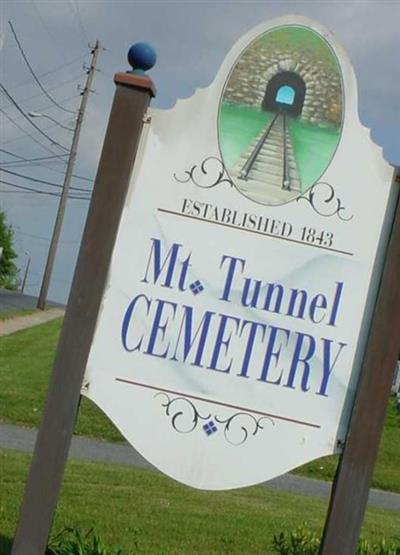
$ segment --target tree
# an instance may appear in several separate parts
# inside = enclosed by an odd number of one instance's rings
[[[19,272],[14,260],[18,257],[13,247],[13,230],[11,226],[7,224],[5,212],[0,211],[0,251],[2,250],[0,257],[0,286],[9,289],[17,289],[19,282]]]

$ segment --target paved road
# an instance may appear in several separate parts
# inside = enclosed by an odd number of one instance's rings
[[[37,298],[33,296],[22,294],[18,291],[12,291],[0,288],[0,313],[5,313],[9,311],[20,310],[28,309],[28,310],[36,308]],[[50,307],[56,307],[63,308],[63,305],[57,304],[59,303],[49,302],[48,305]]]
[[[74,459],[88,460],[109,463],[124,464],[152,470],[157,470],[128,444],[116,444],[74,436],[72,443],[69,456]],[[320,481],[287,474],[262,485],[264,486],[293,493],[322,498],[328,498],[331,487],[330,483]],[[16,450],[29,453],[33,451],[37,430],[11,425],[2,424],[0,428],[0,447]],[[400,511],[400,494],[393,493],[376,490],[370,490],[369,505],[386,509]]]

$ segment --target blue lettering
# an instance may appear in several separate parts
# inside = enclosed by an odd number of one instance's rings
[[[175,314],[177,306],[175,303],[170,302],[160,299],[156,299],[157,306],[154,318],[146,351],[144,351],[144,354],[148,354],[162,358],[166,358],[168,353],[169,347],[169,342],[163,353],[156,353],[154,350],[159,336],[160,334],[161,341],[164,340],[166,329],[169,322],[169,318],[170,317],[166,316],[163,323],[161,320],[163,315],[164,307],[172,308],[172,319],[174,319]]]
[[[284,328],[269,326],[269,330],[270,330],[267,348],[263,364],[262,374],[258,381],[265,381],[263,382],[279,385],[281,382],[283,370],[281,372],[278,378],[274,381],[267,379],[270,367],[271,361],[274,360],[275,362],[275,367],[277,367],[282,347],[282,343],[274,350],[275,346],[275,342],[277,338],[279,332],[282,332],[286,341],[285,347],[287,346],[289,339],[290,335],[290,331]]]
[[[151,279],[154,284],[158,281],[164,269],[166,269],[165,277],[161,284],[162,287],[172,288],[172,281],[177,262],[178,253],[182,246],[181,244],[173,243],[173,244],[162,262],[161,249],[161,241],[158,239],[152,238],[153,243],[147,265],[145,275],[141,282],[149,283],[149,273],[153,270]],[[189,264],[190,256],[184,261],[179,282],[179,288],[183,290],[185,280]]]
[[[261,341],[263,341],[265,336],[267,325],[255,321],[243,320],[240,332],[241,337],[244,329],[249,325],[250,329],[248,337],[243,360],[241,370],[238,376],[249,377],[247,374],[250,361],[254,344],[258,329],[261,328],[262,332],[262,336]]]
[[[336,282],[337,284],[334,301],[333,304],[331,316],[327,325],[334,326],[336,325],[336,320],[339,308],[342,292],[344,287],[344,283],[342,282]]]
[[[327,396],[327,393],[326,393],[330,376],[343,349],[347,344],[339,342],[339,348],[335,358],[334,359],[332,365],[330,361],[331,359],[331,346],[334,341],[322,338],[323,346],[323,377],[321,383],[320,390],[315,394],[323,396]]]
[[[310,304],[310,307],[309,312],[311,321],[315,323],[321,323],[325,317],[325,311],[317,320],[316,314],[315,314],[318,309],[326,309],[327,307],[327,301],[326,297],[322,294],[317,294],[312,300]]]
[[[299,363],[302,363],[303,367],[303,374],[301,382],[301,388],[304,392],[309,390],[308,381],[310,373],[310,366],[309,361],[315,353],[316,346],[316,342],[313,336],[301,332],[297,332],[297,339],[290,369],[287,384],[284,386],[294,389],[294,381]],[[303,342],[308,339],[308,346],[306,346],[306,353],[302,355]]]
[[[231,358],[229,363],[226,368],[217,368],[218,363],[221,350],[221,347],[224,347],[224,353],[226,356],[229,346],[232,336],[232,331],[228,332],[227,338],[225,334],[227,323],[230,321],[234,323],[234,332],[236,335],[241,319],[222,314],[220,316],[220,321],[216,339],[210,365],[208,368],[214,370],[225,373],[229,373],[230,371],[233,359]]]
[[[121,338],[123,346],[128,352],[132,352],[140,349],[143,338],[143,335],[137,343],[135,347],[128,347],[127,337],[130,326],[132,315],[133,312],[139,299],[143,299],[147,305],[147,315],[150,309],[151,301],[145,294],[138,295],[132,300],[127,309],[123,320],[121,332]]]
[[[216,313],[209,311],[205,312],[201,321],[194,334],[193,333],[193,307],[183,305],[184,312],[177,340],[176,348],[171,360],[178,361],[177,353],[182,335],[183,337],[183,361],[185,362],[197,338],[199,337],[198,344],[194,360],[191,364],[197,366],[202,367],[202,358],[210,325],[212,318]]]
[[[221,268],[226,260],[230,260],[228,270],[225,282],[223,294],[219,299],[230,302],[229,296],[231,291],[233,279],[238,261],[241,265],[242,274],[245,266],[245,259],[237,258],[226,255],[224,255],[221,262],[220,267]]]

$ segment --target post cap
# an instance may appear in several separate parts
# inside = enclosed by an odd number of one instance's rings
[[[127,57],[128,61],[132,68],[128,73],[141,74],[143,75],[146,71],[150,69],[155,65],[157,57],[155,49],[147,43],[139,42],[132,45],[129,49]]]

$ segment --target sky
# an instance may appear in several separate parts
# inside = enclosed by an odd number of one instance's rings
[[[48,140],[35,130],[1,92],[0,166],[10,171],[58,184],[62,183],[66,150],[70,145],[72,133],[47,118],[53,118],[66,127],[72,126],[74,115],[66,110],[76,110],[80,101],[80,91],[85,79],[85,66],[91,57],[88,45],[99,39],[102,47],[84,121],[75,170],[74,187],[91,189],[98,162],[114,91],[113,73],[129,70],[126,55],[130,45],[140,41],[148,42],[156,49],[158,58],[155,67],[149,72],[157,88],[157,95],[151,106],[158,108],[171,108],[178,98],[190,97],[197,88],[206,87],[211,83],[227,53],[239,38],[257,24],[275,17],[291,14],[308,16],[329,28],[348,53],[356,72],[359,90],[359,116],[362,124],[370,128],[372,140],[381,146],[386,161],[400,166],[400,36],[398,31],[400,18],[400,0],[342,1],[228,1],[163,0],[159,1],[115,0],[3,0],[1,5],[0,54],[0,82],[25,112],[34,111],[47,115],[32,121],[64,149]],[[9,223],[13,226],[21,278],[30,257],[31,261],[25,293],[37,295],[42,278],[59,197],[28,193],[1,183],[0,188],[0,209],[6,211]],[[66,303],[88,205],[88,200],[71,199],[68,204],[48,298]],[[55,106],[34,81],[20,53],[8,23],[10,19],[26,56],[46,91],[63,109]],[[54,193],[58,188],[36,183],[2,171],[1,180]],[[50,156],[58,157],[25,164],[3,150],[28,159]]]

